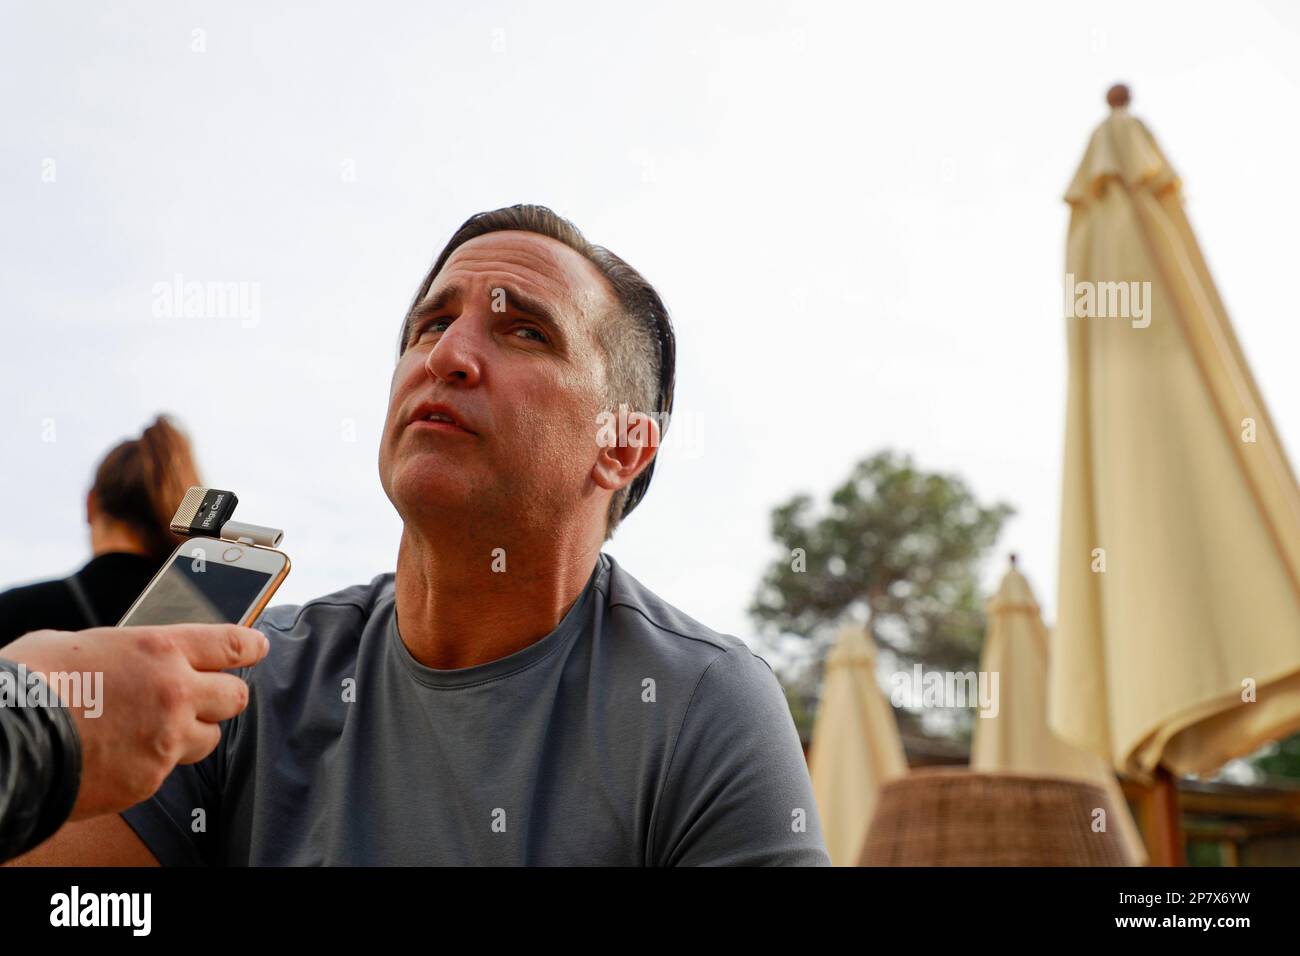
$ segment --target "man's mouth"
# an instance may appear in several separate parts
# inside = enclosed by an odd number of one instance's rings
[[[421,426],[441,431],[457,431],[469,434],[477,434],[473,429],[469,428],[459,416],[445,405],[427,404],[419,405],[408,424]]]

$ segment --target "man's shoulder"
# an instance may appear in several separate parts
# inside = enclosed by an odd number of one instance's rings
[[[301,639],[310,637],[314,640],[360,632],[375,613],[391,603],[394,591],[394,573],[388,572],[376,576],[369,583],[353,585],[298,605],[279,605],[268,608],[252,626],[267,633],[274,640],[278,638]]]
[[[622,667],[623,676],[653,677],[653,700],[659,707],[636,710],[637,718],[661,737],[662,753],[653,814],[648,830],[646,859],[654,865],[829,865],[806,763],[788,702],[771,666],[741,639],[709,628],[659,597],[615,564],[610,575],[608,605],[614,625],[609,647],[624,646],[621,653],[650,658],[651,667]],[[611,726],[620,726],[628,709],[619,700],[610,708]],[[806,827],[793,828],[792,819],[804,819]]]
[[[770,666],[740,638],[709,627],[662,598],[619,565],[611,556],[605,555],[610,564],[606,605],[622,642],[631,635],[633,646],[654,656],[677,663],[701,673],[723,655],[746,660],[753,659],[769,670]]]

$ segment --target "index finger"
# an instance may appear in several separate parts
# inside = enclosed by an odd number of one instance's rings
[[[261,660],[269,650],[269,641],[263,634],[255,629],[228,624],[183,624],[161,628],[197,671],[217,671],[250,666]]]

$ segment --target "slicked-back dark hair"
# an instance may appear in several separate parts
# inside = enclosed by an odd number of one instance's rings
[[[603,316],[597,323],[597,338],[605,354],[610,392],[606,397],[612,411],[617,413],[619,404],[627,404],[631,409],[654,415],[664,433],[668,428],[675,386],[675,337],[668,311],[655,289],[640,273],[611,251],[588,241],[574,224],[542,205],[520,204],[473,215],[457,229],[428,272],[413,300],[408,316],[424,301],[434,281],[456,249],[475,238],[498,231],[526,231],[561,242],[590,261],[610,285],[618,306],[616,314]],[[619,523],[639,504],[648,489],[656,461],[652,459],[636,479],[612,497],[604,535],[607,541]],[[406,349],[407,327],[404,323],[398,356]]]

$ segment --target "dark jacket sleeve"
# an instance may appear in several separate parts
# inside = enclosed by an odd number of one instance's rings
[[[43,680],[15,663],[0,659],[0,833],[0,862],[29,851],[55,833],[65,823],[75,804],[80,786],[82,755],[79,737],[73,717],[49,692],[50,706],[18,706],[20,699],[25,700],[30,680]]]

